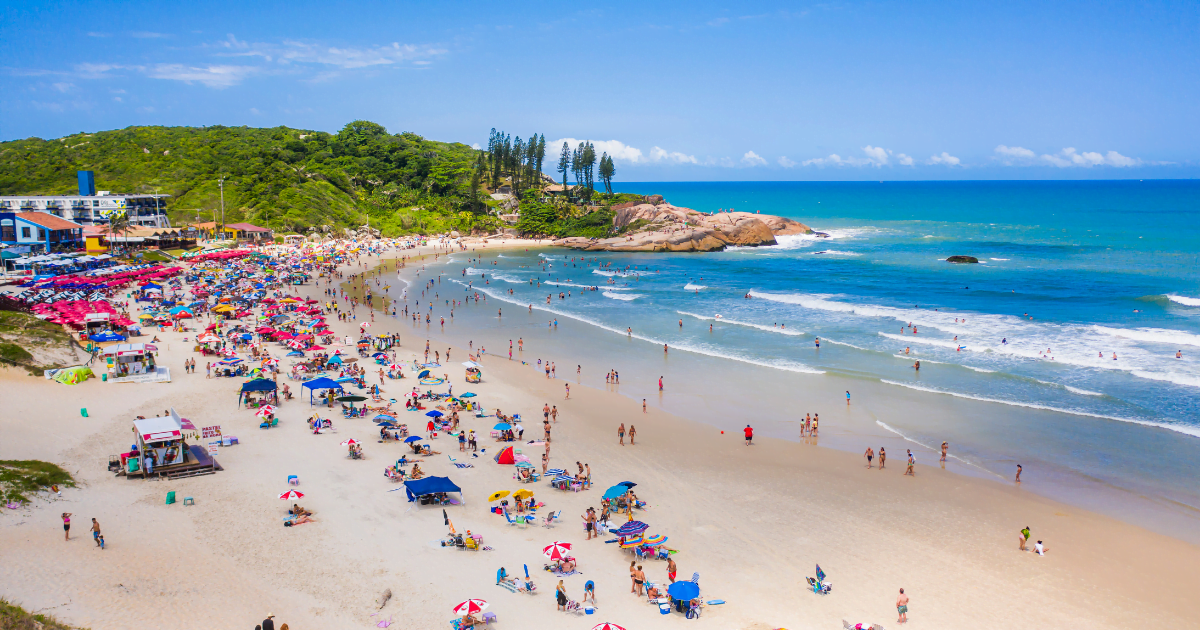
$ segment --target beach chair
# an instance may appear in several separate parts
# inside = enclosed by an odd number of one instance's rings
[[[288,485],[299,485],[299,479],[297,475],[288,475],[287,479]]]
[[[561,509],[556,512],[552,512],[548,514],[544,522],[544,527],[549,528],[561,518]]]
[[[503,513],[509,525],[525,525],[526,523],[524,517],[519,517],[515,519],[511,516],[507,510],[505,509]]]

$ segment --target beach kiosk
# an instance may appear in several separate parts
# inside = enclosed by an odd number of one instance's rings
[[[106,348],[103,353],[108,373],[111,378],[120,378],[132,375],[151,374],[155,373],[157,368],[154,355],[157,351],[156,345],[141,343],[119,344]]]
[[[122,469],[130,476],[140,473],[144,478],[153,474],[157,468],[162,473],[170,467],[184,464],[187,458],[188,450],[182,427],[182,420],[172,408],[169,416],[134,420],[135,443],[130,451],[121,455]]]

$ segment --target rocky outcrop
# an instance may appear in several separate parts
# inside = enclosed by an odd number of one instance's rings
[[[593,251],[719,251],[728,246],[760,246],[777,244],[776,235],[801,234],[812,233],[811,229],[801,223],[781,217],[742,212],[709,214],[671,205],[660,201],[660,203],[623,204],[617,207],[612,226],[618,230],[634,229],[631,233],[618,237],[603,239],[571,238],[561,239],[555,243],[562,246]]]
[[[954,263],[979,263],[979,260],[975,257],[971,256],[959,255],[955,255],[947,258],[947,262]]]

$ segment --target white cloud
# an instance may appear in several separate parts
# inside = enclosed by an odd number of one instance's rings
[[[221,89],[236,85],[248,77],[259,72],[258,68],[247,66],[221,65],[209,65],[200,67],[186,66],[179,64],[158,64],[146,69],[146,75],[152,78],[181,81],[187,83],[200,83],[210,88]]]
[[[721,17],[713,19],[707,22],[707,25],[713,27],[717,27],[729,22],[729,18],[725,17]]]
[[[896,154],[897,163],[904,166],[913,166],[914,162],[913,158],[903,153]]]
[[[1124,156],[1115,151],[1109,151],[1105,154],[1094,152],[1077,152],[1074,147],[1063,148],[1058,154],[1043,154],[1041,159],[1059,168],[1078,167],[1090,168],[1096,166],[1128,167],[1140,165],[1142,160]]]
[[[789,159],[785,156],[778,157],[777,163],[781,166],[785,168],[790,168],[796,166],[797,162]]]
[[[746,165],[751,167],[756,166],[765,165],[767,161],[752,151],[748,151],[742,156],[741,162]]]
[[[334,47],[307,41],[285,40],[280,44],[247,42],[239,40],[232,34],[215,45],[228,55],[239,56],[257,56],[267,61],[281,64],[302,63],[329,65],[349,69],[414,62],[445,54],[447,50],[428,45],[400,44],[396,41],[390,44],[367,47]]]
[[[126,66],[114,64],[98,63],[82,63],[74,66],[75,76],[86,79],[101,79],[111,77],[114,70],[119,70],[126,69]]]
[[[801,166],[816,166],[820,167],[831,166],[842,166],[861,167],[868,166],[881,167],[889,164],[889,151],[880,147],[868,146],[862,148],[865,157],[849,157],[843,158],[837,154],[831,154],[824,158],[814,158],[801,162]],[[907,156],[900,154],[902,165]]]
[[[123,100],[121,97],[117,96],[118,97],[113,97],[113,101],[119,103],[123,102]]]
[[[110,33],[100,32],[88,32],[87,35],[89,37],[102,38],[106,37],[110,37],[111,35]]]
[[[961,166],[961,160],[957,157],[951,155],[947,152],[943,152],[939,155],[935,155],[930,157],[927,163],[932,165]]]
[[[476,142],[471,145],[472,149],[476,150],[480,150],[481,149],[481,145],[480,144]]]
[[[694,156],[678,152],[669,152],[655,145],[651,150],[650,155],[651,161],[666,161],[678,163],[685,163],[698,164],[697,160]]]
[[[170,35],[161,33],[144,31],[129,32],[129,36],[141,39],[157,39],[170,37]]]
[[[1036,157],[1036,153],[1031,150],[1021,147],[1009,147],[1005,145],[998,145],[994,151],[998,154],[1007,158],[1022,159],[1032,159]]]
[[[261,111],[254,107],[251,107],[249,110],[250,113],[254,115],[260,115]]]

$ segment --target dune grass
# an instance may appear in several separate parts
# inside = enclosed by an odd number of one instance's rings
[[[0,499],[5,503],[28,503],[29,499],[27,495],[48,489],[53,485],[64,487],[72,487],[76,485],[71,475],[56,464],[35,460],[0,460]]]
[[[3,598],[0,598],[0,630],[82,630],[61,622],[50,615],[32,614]]]

